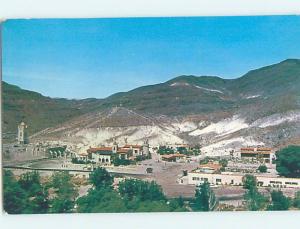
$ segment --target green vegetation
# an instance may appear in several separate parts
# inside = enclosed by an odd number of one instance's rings
[[[97,189],[106,188],[111,187],[111,186],[113,182],[113,177],[108,173],[106,169],[100,167],[100,168],[95,169],[90,175],[89,178],[91,184]]]
[[[271,196],[272,202],[268,207],[268,210],[273,210],[277,211],[282,210],[288,210],[290,206],[291,202],[288,198],[283,195],[282,191],[277,191],[275,190],[271,192]]]
[[[65,172],[59,172],[55,173],[51,176],[50,181],[44,184],[41,183],[39,173],[35,172],[29,172],[21,175],[17,181],[11,171],[4,171],[4,183],[3,181],[4,189],[4,210],[10,214],[30,214],[53,213],[63,213],[72,212],[74,207],[75,199],[78,194],[72,182],[69,174]]]
[[[258,171],[261,173],[266,173],[267,171],[267,166],[265,165],[261,165],[258,167]]]
[[[219,164],[224,168],[228,166],[228,160],[224,159],[220,159],[222,160],[219,160]]]
[[[175,153],[174,149],[173,149],[169,147],[163,146],[159,146],[159,148],[157,152],[158,154],[163,155],[173,154]]]
[[[257,188],[257,182],[256,177],[248,174],[243,177],[243,186],[245,190],[246,188],[246,194],[245,192],[244,199],[246,200],[247,204],[247,209],[251,211],[255,211],[262,210],[264,209],[267,203],[267,198],[260,194]]]
[[[85,213],[110,212],[179,212],[191,210],[196,211],[214,211],[218,205],[218,201],[208,182],[205,182],[197,187],[194,199],[184,201],[182,197],[169,199],[165,196],[161,187],[153,181],[150,182],[136,179],[120,179],[117,187],[113,185],[114,178],[103,168],[98,168],[90,174],[89,182],[92,186],[86,195],[78,198],[78,191],[75,185],[75,179],[66,172],[56,172],[46,181],[42,182],[39,173],[35,172],[29,172],[21,175],[17,180],[11,171],[4,170],[3,184],[4,204],[5,211],[10,214],[66,213],[76,212]],[[252,211],[263,210],[287,210],[292,206],[296,208],[300,208],[300,192],[296,192],[294,200],[283,195],[281,191],[272,191],[270,200],[258,191],[256,178],[251,175],[245,175],[243,179],[243,183],[246,190],[244,197],[247,209]],[[230,206],[221,206],[220,210],[233,210]]]
[[[293,202],[293,206],[299,209],[300,209],[300,191],[298,191],[297,193],[296,191],[295,197]]]
[[[3,206],[5,211],[10,214],[18,214],[23,213],[26,206],[26,201],[25,196],[26,198],[26,192],[22,189],[20,185],[16,180],[12,172],[4,170],[3,183]]]
[[[38,172],[31,172],[21,175],[21,176],[18,182],[23,190],[25,190],[26,195],[25,196],[25,206],[23,212],[26,213],[34,213],[38,214],[43,213],[47,213],[47,212],[49,205],[48,194],[45,189],[42,185],[40,181],[40,176]]]
[[[219,163],[221,166],[220,170],[223,172],[224,170],[225,172],[225,169],[228,165],[228,160],[224,159],[220,159],[219,162]]]
[[[166,200],[165,196],[164,195],[160,186],[158,185],[153,181],[149,182],[141,180],[135,179],[127,179],[119,183],[119,187],[118,189],[121,196],[128,200],[132,200],[136,198],[142,201],[147,201],[145,200],[154,201]]]
[[[77,209],[78,212],[149,212],[182,211],[186,211],[182,199],[175,199],[168,202],[162,191],[161,187],[154,182],[150,182],[134,179],[126,179],[120,182],[118,190],[113,190],[112,183],[113,178],[105,169],[99,168],[90,174],[90,181],[93,185],[86,196],[80,197],[77,201],[78,208]]]
[[[210,184],[206,181],[202,184],[196,189],[195,200],[193,207],[193,210],[198,211],[209,211],[213,210],[217,203],[217,201],[214,193],[210,187]]]
[[[151,154],[150,153],[147,155],[140,155],[136,156],[135,161],[137,162],[149,159],[151,159]]]
[[[192,149],[188,149],[187,147],[178,147],[175,149],[172,148],[168,146],[159,146],[157,153],[161,155],[167,155],[176,153],[183,154],[187,156],[195,156],[200,154],[200,150],[197,145],[196,147]]]
[[[124,166],[129,165],[133,162],[132,161],[128,159],[118,158],[120,157],[115,157],[113,160],[113,164],[116,166],[120,166],[120,165]]]
[[[52,175],[50,183],[46,186],[49,188],[53,190],[54,192],[54,198],[51,199],[51,206],[50,212],[55,213],[67,213],[72,212],[73,208],[74,208],[75,200],[78,194],[77,190],[71,180],[71,177],[68,172],[56,172]]]
[[[281,150],[276,152],[276,168],[279,174],[283,176],[290,177],[299,178],[300,176],[300,146],[295,146],[291,145]]]
[[[94,164],[96,163],[89,160],[85,161],[86,160],[81,160],[75,157],[76,158],[72,158],[71,161],[73,164]]]

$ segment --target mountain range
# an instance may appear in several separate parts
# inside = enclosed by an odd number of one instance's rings
[[[95,145],[110,143],[115,138],[139,143],[148,137],[153,144],[176,143],[190,143],[201,144],[206,151],[211,154],[243,145],[266,145],[274,147],[292,143],[300,143],[300,59],[288,59],[279,63],[250,71],[238,79],[224,79],[214,76],[204,76],[182,75],[163,83],[140,87],[127,92],[120,92],[103,99],[96,99],[92,98],[79,100],[60,99],[47,97],[35,92],[25,90],[2,81],[2,93],[3,113],[2,124],[4,141],[12,141],[15,137],[17,124],[22,120],[28,124],[28,131],[31,136],[32,140],[51,139],[59,139],[76,144]]]

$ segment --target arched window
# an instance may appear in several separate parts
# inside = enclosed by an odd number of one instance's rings
[[[107,163],[109,161],[107,157],[106,160]]]
[[[102,157],[102,163],[106,162],[105,161],[104,157],[103,159]]]

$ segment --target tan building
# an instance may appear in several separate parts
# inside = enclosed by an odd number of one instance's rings
[[[126,144],[126,145],[122,147],[122,149],[131,150],[132,152],[132,156],[136,156],[143,155],[143,146],[139,145],[132,145]]]
[[[162,155],[162,159],[163,161],[174,162],[184,162],[186,159],[186,155],[182,154],[169,154],[167,155]]]
[[[199,171],[201,172],[208,173],[214,173],[219,172],[222,166],[220,164],[214,163],[208,163],[206,164],[200,164],[198,167]]]
[[[87,150],[88,155],[88,159],[94,162],[96,162],[96,164],[105,165],[111,165],[112,161],[112,157],[113,153],[112,147],[100,147],[96,148],[91,148]]]
[[[247,147],[245,148],[241,148],[239,157],[243,159],[257,160],[262,161],[265,163],[272,163],[272,160],[275,159],[275,155],[271,148],[260,147],[254,148],[256,147]]]

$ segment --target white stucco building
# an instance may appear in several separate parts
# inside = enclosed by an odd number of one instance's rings
[[[222,173],[204,173],[197,169],[188,173],[188,184],[194,185],[198,185],[206,181],[213,185],[228,185],[239,186],[243,185],[243,176],[246,174],[230,173],[226,172]],[[264,174],[255,174],[254,176],[256,177],[258,186],[266,187],[287,188],[300,188],[300,178],[288,178],[276,176],[272,176],[267,174],[263,175]]]

